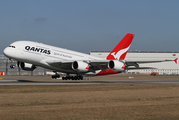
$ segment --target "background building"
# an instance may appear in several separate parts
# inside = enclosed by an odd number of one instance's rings
[[[129,51],[126,56],[126,60],[155,60],[168,59],[173,60],[179,57],[179,52],[160,52],[154,51],[156,52],[146,51]],[[158,72],[160,74],[179,74],[179,64],[177,64],[173,61],[169,61],[167,62],[151,63],[139,64],[140,67],[148,67],[157,68],[155,69],[143,69],[129,70],[126,72],[134,72],[145,73]],[[101,57],[102,58],[106,58],[107,56],[110,52],[108,51],[92,51],[91,50],[90,55],[95,56]]]

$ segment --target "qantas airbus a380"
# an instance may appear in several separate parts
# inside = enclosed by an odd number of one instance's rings
[[[24,70],[28,70],[32,71],[37,67],[35,66],[40,66],[51,70],[55,72],[56,74],[51,77],[54,78],[58,78],[61,76],[60,75],[56,73],[59,72],[66,73],[66,77],[62,77],[63,80],[72,79],[72,80],[83,79],[83,75],[87,74],[94,75],[102,75],[119,73],[125,70],[132,69],[143,69],[139,67],[138,63],[148,63],[157,62],[172,61],[172,60],[163,59],[165,60],[141,61],[125,60],[125,57],[131,44],[134,37],[134,34],[132,34],[128,33],[111,52],[107,57],[106,59],[101,58],[97,57],[91,56],[90,55],[61,48],[30,41],[17,41],[11,44],[6,48],[4,50],[4,55],[11,59],[13,59],[17,61],[17,66],[22,68]],[[76,74],[76,76],[70,76],[70,74]],[[177,63],[177,59],[173,60]]]

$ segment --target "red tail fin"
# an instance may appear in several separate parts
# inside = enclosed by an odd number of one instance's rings
[[[126,34],[126,35],[120,42],[112,51],[107,57],[106,59],[109,60],[124,60],[130,46],[135,35],[130,33]]]

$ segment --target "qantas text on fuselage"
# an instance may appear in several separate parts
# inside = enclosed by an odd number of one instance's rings
[[[51,51],[49,50],[45,50],[47,49],[33,47],[29,46],[25,46],[25,50],[30,51],[38,52],[38,53],[51,54]]]

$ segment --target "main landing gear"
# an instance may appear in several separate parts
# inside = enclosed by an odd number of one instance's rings
[[[60,78],[60,75],[56,73],[55,75],[52,75],[52,79],[55,79]]]
[[[83,76],[81,75],[74,76],[70,76],[68,73],[67,76],[63,77],[62,76],[62,80],[83,80]],[[56,73],[55,75],[52,75],[52,79],[55,79],[60,78],[60,75]]]
[[[70,76],[62,77],[62,80],[71,80],[69,79],[74,80],[83,80],[83,76],[79,75],[81,76]]]

